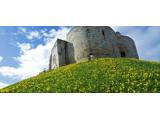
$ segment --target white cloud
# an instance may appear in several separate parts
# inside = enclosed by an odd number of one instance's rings
[[[0,56],[0,62],[4,59],[2,58],[4,57]]]
[[[39,39],[42,37],[42,33],[45,32],[46,32],[44,28],[44,30],[36,31],[30,31],[23,27],[19,27],[19,31],[16,33],[13,34],[16,35],[20,34],[25,36],[28,40]]]
[[[19,52],[21,53],[25,53],[26,51],[31,49],[31,45],[28,43],[17,43],[17,44],[21,51]]]
[[[1,82],[0,82],[0,89],[7,86],[9,85]]]
[[[19,27],[20,32],[25,33],[27,32],[26,28],[22,27]]]
[[[40,39],[41,37],[40,33],[38,32],[40,31],[30,31],[32,32],[28,32],[26,35],[26,37],[30,40],[34,39],[34,38],[38,39],[36,38]]]
[[[46,41],[49,41],[53,39],[50,39],[54,37],[52,36],[56,37],[54,39],[60,38],[59,37],[59,35],[61,39],[64,40],[66,39],[66,34],[63,33],[68,33],[70,29],[70,28],[63,27],[59,28],[63,30],[57,31],[55,29],[51,29],[47,34],[47,32],[43,33],[43,37],[44,36]]]
[[[17,79],[23,79],[36,75],[40,72],[44,70],[44,69],[48,69],[49,62],[49,58],[51,50],[57,38],[64,39],[66,39],[66,34],[68,33],[69,29],[70,28],[64,27],[57,31],[54,29],[53,29],[48,33],[46,33],[45,39],[46,44],[44,45],[40,44],[35,48],[31,48],[31,46],[30,44],[22,43],[23,44],[18,43],[18,47],[20,48],[21,54],[19,57],[15,58],[19,64],[19,67],[15,68],[16,67],[3,66],[5,67],[0,67],[0,73],[1,75],[11,77]],[[45,32],[44,33],[45,35]]]

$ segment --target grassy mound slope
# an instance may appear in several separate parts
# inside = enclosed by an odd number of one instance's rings
[[[58,68],[58,69],[46,72],[39,75],[22,81],[13,85],[7,87],[0,90],[0,92],[10,92],[31,93],[35,92],[33,93],[43,92],[41,93],[50,92],[63,92],[61,93],[70,92],[125,92],[160,92],[160,63],[156,62],[150,62],[132,59],[109,58],[105,58],[103,59],[97,59],[90,62],[86,62],[78,64],[74,64]]]

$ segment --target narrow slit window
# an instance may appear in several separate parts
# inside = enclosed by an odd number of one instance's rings
[[[89,29],[85,30],[87,31],[87,37],[89,37],[90,31]]]
[[[104,30],[102,30],[102,34],[105,40],[105,34]]]
[[[87,33],[90,33],[90,31],[91,30],[87,29]]]

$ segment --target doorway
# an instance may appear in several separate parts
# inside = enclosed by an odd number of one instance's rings
[[[125,58],[126,57],[126,53],[123,51],[120,52],[121,57]]]

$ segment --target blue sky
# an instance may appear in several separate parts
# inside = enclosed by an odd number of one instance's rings
[[[69,31],[71,27],[64,27],[42,26],[38,27],[18,26],[19,27],[14,26],[8,27],[10,26],[6,27],[0,27],[0,87],[3,87],[14,83],[19,81],[20,80],[36,75],[43,70],[48,68],[50,51],[53,46],[54,43],[57,38],[66,39],[66,35],[68,31]],[[134,39],[135,42],[137,47],[140,58],[141,59],[156,61],[160,61],[160,27],[144,26],[131,26],[126,27],[120,26],[116,27],[116,26],[111,27],[116,31],[120,31],[122,34],[127,35]]]

